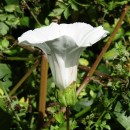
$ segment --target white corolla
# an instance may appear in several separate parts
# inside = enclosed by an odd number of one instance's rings
[[[43,52],[47,55],[50,66],[54,80],[56,84],[56,86],[63,90],[69,86],[71,84],[76,81],[77,75],[77,70],[78,62],[80,55],[80,54],[83,50],[85,48],[92,45],[100,40],[106,36],[108,32],[104,30],[102,26],[94,27],[88,24],[84,23],[63,24],[61,24],[51,23],[49,26],[46,26],[32,30],[30,30],[22,34],[22,36],[18,38],[19,43],[22,44],[28,44],[32,46],[40,48]]]

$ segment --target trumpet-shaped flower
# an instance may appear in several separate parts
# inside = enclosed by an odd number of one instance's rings
[[[92,27],[91,25],[84,23],[63,24],[61,24],[51,23],[49,26],[46,26],[32,30],[30,30],[22,34],[22,36],[18,38],[19,43],[24,44],[29,44],[35,47],[39,48],[47,55],[50,66],[54,80],[57,86],[58,87],[63,90],[76,80],[77,76],[77,70],[78,62],[80,55],[84,48],[92,45],[97,42],[101,39],[106,36],[108,32],[104,30],[102,26],[96,27]]]

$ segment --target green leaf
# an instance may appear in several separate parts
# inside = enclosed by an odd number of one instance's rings
[[[121,113],[122,109],[122,106],[120,102],[118,101],[116,105],[114,110],[115,112],[114,113],[116,117],[116,119],[126,130],[130,130],[130,124],[129,126],[130,122],[130,116],[125,116],[125,112]]]
[[[78,127],[77,124],[78,123],[74,120],[70,119],[70,123],[69,121],[70,125],[70,130],[73,130]]]
[[[4,82],[0,81],[0,87],[2,87],[3,86],[7,91],[9,87],[12,85],[12,81],[9,80],[7,79],[7,80],[5,80]],[[2,89],[2,88],[1,89]]]
[[[70,15],[70,11],[68,7],[64,10],[64,15],[65,19],[69,19],[68,18]]]
[[[0,98],[0,109],[1,109],[5,111],[6,110],[5,105],[4,99],[2,98]],[[3,93],[4,93],[2,89],[0,89]]]
[[[123,28],[119,28],[113,40],[114,41],[121,39],[124,35],[124,29]]]
[[[8,80],[11,78],[11,71],[8,65],[6,64],[1,63],[0,66],[0,77],[1,81],[0,79],[0,84],[1,90],[3,86],[5,89],[9,89],[7,88],[9,87],[12,85],[12,81]]]
[[[110,74],[110,72],[111,70],[107,68],[108,67],[104,64],[100,64],[98,67],[98,70],[104,73],[109,74]]]
[[[108,130],[112,130],[111,129],[109,125],[105,125],[104,128]]]
[[[19,10],[19,6],[18,5],[10,4],[12,5],[8,5],[4,7],[5,11],[9,12],[13,12]]]
[[[57,2],[57,6],[58,6],[63,9],[67,8],[66,7],[65,3],[61,1],[59,1]]]
[[[125,34],[125,35],[130,36],[130,31],[127,31]]]
[[[60,112],[61,113],[55,114],[55,118],[57,122],[62,123],[65,121],[64,117],[64,113]]]
[[[49,19],[46,17],[45,20],[45,25],[49,25],[50,23]]]
[[[4,35],[8,33],[9,29],[9,28],[5,23],[1,22],[0,23],[0,35]]]
[[[125,111],[124,113],[114,112],[114,113],[117,118],[116,119],[126,130],[130,130],[130,116],[125,116]]]
[[[84,66],[88,66],[89,64],[88,60],[84,59],[85,58],[80,58],[79,60],[79,64]]]
[[[23,17],[20,19],[20,23],[22,26],[29,27],[29,17]]]
[[[77,111],[81,111],[81,109],[83,109],[92,105],[93,104],[93,100],[92,99],[90,100],[87,98],[83,98],[77,102],[74,107],[75,110]]]
[[[5,21],[7,18],[7,14],[0,14],[0,21]]]
[[[2,41],[2,47],[6,49],[7,47],[8,49],[9,43],[9,42],[5,37]]]
[[[16,54],[18,51],[18,50],[14,48],[15,49],[5,50],[3,51],[4,53],[11,56]]]
[[[103,25],[104,29],[108,31],[110,32],[108,33],[112,33],[113,29],[111,26],[108,22],[104,22]]]
[[[113,60],[113,59],[117,58],[117,57],[119,54],[118,50],[114,48],[110,50],[105,53],[103,57],[104,60]]]
[[[112,2],[109,2],[108,6],[108,10],[110,10],[110,11],[114,9],[116,6],[115,2],[114,1],[110,1]]]
[[[78,7],[74,2],[70,0],[69,2],[71,6],[71,7],[74,11],[78,11]]]
[[[60,8],[57,8],[53,10],[54,11],[50,13],[49,16],[59,16],[63,13],[64,9]]]
[[[92,90],[90,90],[90,94],[92,98],[96,98],[97,96],[97,94]]]
[[[70,128],[70,130],[73,130],[78,127],[77,124],[78,123],[74,120],[70,118],[69,122]],[[54,129],[57,130],[66,130],[66,122],[64,122],[66,121],[62,122],[62,124],[60,124],[58,129]]]
[[[111,117],[109,113],[108,112],[105,116],[105,119],[111,119]]]
[[[6,74],[6,77],[11,78],[11,72],[10,68],[7,64],[1,63],[0,66],[0,78],[4,77]]]
[[[122,108],[122,106],[120,102],[118,101],[116,104],[114,111],[118,112],[119,114],[121,112]]]
[[[50,129],[47,129],[48,130],[59,130],[59,128],[56,124],[56,126],[52,126],[51,124]],[[44,129],[43,128],[43,130],[44,130]],[[45,130],[46,130],[46,129],[45,129]]]
[[[16,26],[20,24],[20,22],[19,18],[14,16],[14,15],[11,14],[9,15],[8,16],[6,23],[7,24],[10,26],[15,28]]]

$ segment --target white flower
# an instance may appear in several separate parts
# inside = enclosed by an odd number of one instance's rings
[[[104,30],[102,26],[96,27],[95,28],[88,24],[84,23],[63,24],[61,24],[51,23],[49,26],[46,26],[25,32],[22,36],[18,38],[19,43],[25,44],[29,44],[31,45],[39,48],[47,55],[52,73],[54,80],[56,84],[60,89],[64,89],[69,86],[72,82],[76,81],[77,75],[77,70],[78,62],[80,55],[81,51],[86,47],[90,46],[98,41],[107,35],[108,32]]]

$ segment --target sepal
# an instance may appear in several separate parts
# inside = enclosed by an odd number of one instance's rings
[[[68,107],[66,106],[71,106],[75,105],[76,101],[77,103],[76,90],[76,84],[73,82],[70,86],[63,90],[58,90],[57,93],[58,100],[63,106]]]

